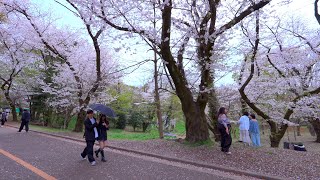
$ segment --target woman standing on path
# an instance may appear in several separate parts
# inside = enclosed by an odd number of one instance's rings
[[[99,149],[95,151],[96,157],[100,156],[99,155],[99,151],[101,154],[101,160],[102,162],[106,162],[104,154],[104,147],[106,147],[107,135],[107,130],[109,130],[109,121],[107,119],[106,115],[102,114],[101,113],[100,120],[100,121],[98,125],[98,135],[99,133],[98,139],[100,147]]]
[[[229,150],[230,147],[232,143],[232,138],[230,133],[231,127],[230,122],[226,114],[227,112],[226,108],[222,107],[219,109],[218,116],[218,128],[220,132],[221,136],[221,151],[226,153],[226,154],[230,155],[231,153]]]
[[[260,147],[261,146],[260,141],[260,135],[259,124],[257,120],[256,121],[256,117],[255,114],[250,114],[250,124],[249,131],[253,145],[253,146],[258,147]]]

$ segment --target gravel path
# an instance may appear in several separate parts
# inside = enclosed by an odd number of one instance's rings
[[[230,151],[232,151],[232,155],[228,156],[222,153],[217,144],[212,147],[205,146],[199,147],[192,147],[176,142],[165,140],[150,140],[148,141],[110,141],[109,143],[114,146],[133,149],[166,156],[207,163],[225,166],[253,172],[271,175],[293,179],[320,179],[320,153],[316,152],[301,152],[290,150],[279,149],[263,147],[261,148],[243,147],[243,145],[238,142],[234,143]]]

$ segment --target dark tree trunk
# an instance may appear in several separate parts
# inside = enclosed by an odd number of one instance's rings
[[[320,143],[320,120],[318,119],[311,119],[313,120],[309,120],[309,121],[313,127],[317,137],[316,142]]]
[[[191,92],[187,92],[182,95],[184,95],[184,99],[180,99],[182,103],[182,109],[184,113],[186,120],[186,139],[187,141],[192,143],[205,141],[209,139],[209,135],[206,117],[204,110],[198,103],[194,102]],[[178,95],[180,97],[179,92]]]
[[[18,121],[16,109],[15,105],[10,105],[12,113],[13,121]]]
[[[83,130],[84,121],[86,116],[86,112],[83,107],[77,115],[77,119],[76,124],[74,130],[74,132],[82,132]]]
[[[35,106],[31,106],[31,120],[34,120],[32,121],[37,120],[39,119],[36,119],[36,111],[34,107]]]
[[[208,104],[209,106],[209,113],[210,121],[209,128],[214,135],[215,141],[216,142],[220,141],[221,137],[220,133],[218,129],[218,125],[217,114],[219,106],[219,104],[218,99],[214,90],[213,89],[210,95]]]
[[[149,122],[145,122],[142,124],[143,132],[146,132],[147,129],[150,124]]]
[[[288,127],[288,125],[287,124],[283,124],[278,128],[277,122],[276,124],[274,121],[268,120],[267,122],[269,123],[271,130],[270,128],[271,133],[270,138],[271,147],[278,148],[281,140],[285,133]]]

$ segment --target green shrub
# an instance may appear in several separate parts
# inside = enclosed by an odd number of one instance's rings
[[[127,118],[125,113],[119,113],[118,115],[118,119],[115,119],[115,127],[118,129],[125,129],[127,121]]]
[[[141,127],[142,124],[144,119],[143,115],[139,112],[135,111],[132,111],[131,114],[131,116],[128,120],[128,124],[130,124],[133,128],[134,132],[135,131],[137,127]]]

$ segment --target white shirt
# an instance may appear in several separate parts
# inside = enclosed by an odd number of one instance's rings
[[[241,130],[249,130],[250,125],[250,121],[248,116],[243,115],[243,117],[242,115],[239,121],[238,121],[240,125],[239,128]]]
[[[98,132],[96,127],[94,127],[95,138],[99,137],[98,136]],[[92,122],[90,123],[94,124],[95,123],[95,119],[93,118],[89,120]]]

